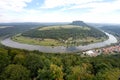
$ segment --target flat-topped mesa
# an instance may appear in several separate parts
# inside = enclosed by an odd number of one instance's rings
[[[69,25],[73,25],[82,26],[89,26],[87,24],[82,21],[74,21]]]

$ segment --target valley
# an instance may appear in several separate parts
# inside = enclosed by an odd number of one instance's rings
[[[64,44],[59,43],[60,45],[59,47],[57,42],[56,45],[52,46],[48,46],[44,44],[41,44],[45,46],[42,46],[35,44],[33,46],[33,42],[29,43],[26,43],[34,39],[37,43],[36,39],[40,39],[42,38],[31,37],[27,35],[28,36],[24,36],[21,34],[34,30],[38,29],[37,30],[41,31],[41,29],[43,30],[47,30],[49,29],[48,28],[39,25],[40,26],[32,27],[28,26],[24,27],[18,27],[11,25],[14,27],[8,28],[0,28],[1,32],[0,41],[1,41],[0,46],[0,79],[5,80],[11,78],[13,78],[10,80],[42,80],[40,79],[47,80],[52,79],[71,80],[75,80],[79,77],[84,80],[100,80],[98,79],[107,80],[116,80],[119,78],[120,70],[120,63],[119,61],[120,57],[119,50],[120,52],[119,39],[119,33],[115,31],[120,28],[116,28],[116,30],[107,28],[106,31],[104,28],[101,30],[105,30],[102,33],[105,36],[103,41],[93,42],[90,43],[86,45],[81,45],[80,43],[77,47],[77,45],[67,46]],[[48,39],[48,42],[45,38],[46,44],[48,44],[52,43],[53,45],[54,40],[59,41],[59,39],[55,39],[51,38],[52,39]],[[81,29],[84,30],[92,30],[93,28]],[[94,32],[95,31],[99,32],[99,29],[94,28]],[[24,42],[18,42],[18,40],[20,40],[20,41],[24,40]],[[15,42],[14,40],[15,39],[19,39],[17,40]],[[98,39],[94,37],[96,41]],[[91,38],[85,38],[86,40]],[[57,75],[57,77],[53,76]],[[50,30],[51,28],[50,29],[51,25],[49,28]],[[22,24],[18,25],[21,26],[21,25]],[[82,35],[78,36],[81,37],[81,36]],[[60,46],[63,45],[65,46]],[[82,70],[83,72],[80,71]],[[56,74],[53,73],[55,72]]]
[[[110,45],[114,43],[117,43],[117,39],[112,35],[108,33],[101,31],[98,29],[91,27],[86,24],[82,22],[82,26],[81,27],[81,22],[79,22],[77,20],[76,25],[74,20],[74,26],[72,23],[68,25],[62,25],[42,27],[38,27],[34,29],[29,30],[19,34],[15,35],[10,38],[8,38],[0,42],[3,44],[3,45],[15,48],[17,48],[29,50],[37,50],[42,52],[55,53],[70,53],[83,51],[92,49],[97,48],[105,47],[106,46]]]
[[[0,0],[0,80],[120,80],[120,0]]]

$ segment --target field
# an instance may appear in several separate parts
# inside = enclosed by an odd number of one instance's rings
[[[46,39],[42,40],[41,38],[34,38],[26,37],[19,35],[15,35],[17,36],[13,36],[12,39],[14,41],[22,43],[31,44],[35,45],[48,46],[73,46],[86,45],[92,43],[100,42],[105,40],[107,39],[103,37],[98,39],[97,39],[93,37],[89,37],[81,39],[72,40],[72,38],[70,38],[64,42],[58,41],[60,40],[50,39]]]
[[[22,43],[31,44],[38,45],[51,46],[56,46],[65,45],[56,40],[52,39],[46,39],[42,40],[39,38],[33,38],[21,36],[16,36],[12,37],[12,40]]]
[[[54,30],[63,28],[66,29],[79,28],[82,30],[90,30],[90,28],[89,27],[85,27],[72,25],[63,25],[59,26],[54,26],[48,27],[50,26],[46,27],[39,28],[39,30]]]
[[[0,26],[0,29],[11,27],[14,27],[12,26]]]

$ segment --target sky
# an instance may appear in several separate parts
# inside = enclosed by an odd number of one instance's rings
[[[86,22],[99,23],[120,23],[120,0],[0,0],[0,20],[1,24],[3,22],[71,22],[75,20],[81,20]]]

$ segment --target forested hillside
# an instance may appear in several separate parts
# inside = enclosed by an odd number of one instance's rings
[[[103,55],[95,57],[81,57],[80,55],[76,54],[57,54],[43,53],[36,51],[29,51],[16,49],[8,48],[0,48],[0,80],[118,80],[120,77],[120,55],[119,53],[115,55]]]
[[[46,38],[50,38],[59,40],[60,39],[66,40],[71,37],[74,39],[77,38],[94,37],[97,38],[105,36],[105,34],[100,31],[96,29],[89,29],[89,27],[87,31],[87,29],[82,30],[84,29],[78,28],[74,28],[70,29],[60,28],[62,29],[58,29],[54,30],[55,29],[49,30],[40,30],[36,29],[28,31],[22,34],[23,36],[37,38],[44,38],[42,39]]]
[[[22,34],[23,36],[37,38],[44,38],[42,39],[46,38],[50,38],[60,40],[60,39],[65,40],[69,39],[70,38],[77,39],[75,38],[80,38],[93,37],[98,38],[107,36],[104,34],[104,33],[97,29],[89,26],[81,21],[72,21],[74,22],[69,25],[63,25],[51,26],[47,26],[48,29],[41,29],[45,27],[43,27],[39,28],[28,31]],[[66,27],[70,26],[70,28],[66,28]],[[52,27],[50,30],[49,27]],[[72,29],[71,27],[72,25]]]
[[[107,39],[107,38],[106,34],[99,30],[93,27],[89,26],[83,22],[81,21],[74,21],[70,24],[66,25],[46,26],[40,27],[24,32],[20,35],[17,35],[12,38],[15,41],[23,43],[32,44],[46,46],[73,46],[86,45],[92,43],[101,42]]]

